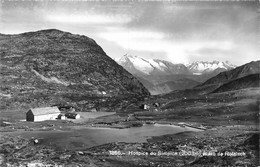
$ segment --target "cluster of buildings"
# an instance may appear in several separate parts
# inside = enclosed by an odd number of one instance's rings
[[[52,107],[48,107],[38,108],[33,108],[29,110],[26,114],[26,121],[36,122],[41,121],[50,120],[54,120],[59,119],[64,120],[69,118],[70,119],[79,119],[80,117],[80,115],[74,112],[72,113],[68,113],[62,114],[58,107],[56,106]]]
[[[80,115],[79,114],[75,112],[75,109],[70,107],[71,106],[66,106],[60,107],[60,109],[56,106],[52,106],[54,107],[33,108],[31,108],[26,114],[26,121],[35,122],[49,120],[54,120],[58,119],[62,120],[71,119],[79,119],[80,117]],[[160,106],[160,104],[156,102],[157,103],[153,103],[152,106],[148,105],[149,104],[143,104],[140,106],[138,106],[142,109],[146,110],[150,110],[151,108],[156,108]],[[94,109],[90,111],[93,112],[97,112],[96,109]],[[69,109],[69,112],[65,112],[63,111],[68,111]],[[63,112],[60,111],[62,110]]]
[[[138,107],[145,110],[148,110],[152,107],[150,105],[146,104],[142,104],[142,105]],[[156,108],[160,106],[160,103],[156,102],[151,105]]]

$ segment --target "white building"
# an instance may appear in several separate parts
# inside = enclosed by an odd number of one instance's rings
[[[38,121],[53,120],[57,118],[58,118],[59,114],[60,114],[60,110],[55,106],[56,107],[52,107],[36,108],[30,109],[26,114],[26,120],[29,121],[36,122]]]

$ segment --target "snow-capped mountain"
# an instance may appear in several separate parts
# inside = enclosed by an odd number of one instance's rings
[[[162,60],[154,59],[146,59],[141,57],[129,55],[124,55],[124,56],[120,58],[117,62],[132,74],[138,74],[138,73],[146,75],[162,75],[181,74],[189,74],[189,70],[188,69],[185,65],[181,64],[174,64],[170,62]]]
[[[229,70],[236,67],[227,62],[223,62],[215,61],[211,62],[201,61],[194,62],[186,65],[182,64],[174,64],[170,62],[164,60],[154,59],[146,59],[138,56],[134,56],[126,54],[116,61],[120,65],[133,75],[149,90],[151,94],[156,94],[167,93],[171,91],[176,90],[188,89],[198,85],[199,84],[204,82],[210,78],[217,75],[221,72]]]
[[[214,61],[210,62],[206,61],[197,61],[186,65],[189,70],[195,75],[199,75],[212,72],[216,70],[219,71],[223,71],[232,69],[237,67],[231,64],[227,61],[226,62]]]

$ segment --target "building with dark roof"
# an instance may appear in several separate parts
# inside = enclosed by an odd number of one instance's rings
[[[80,117],[80,115],[76,113],[67,113],[64,115],[68,118],[73,119],[79,119]]]

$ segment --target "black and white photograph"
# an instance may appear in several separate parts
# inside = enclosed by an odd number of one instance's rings
[[[259,167],[260,75],[260,2],[255,0],[82,0],[0,0],[0,167],[237,167]]]

